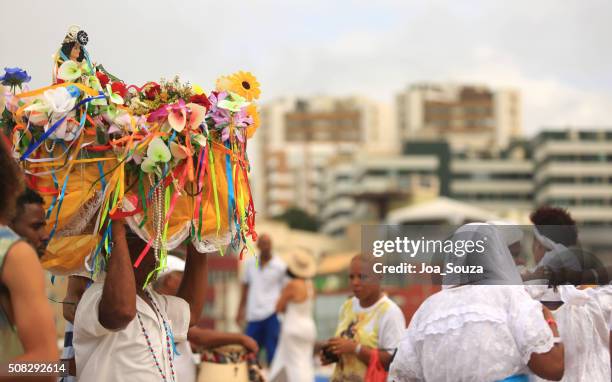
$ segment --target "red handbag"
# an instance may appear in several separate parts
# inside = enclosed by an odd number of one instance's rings
[[[370,360],[366,374],[365,378],[365,382],[386,382],[388,374],[385,370],[380,360],[379,353],[380,349],[373,349],[371,352]]]

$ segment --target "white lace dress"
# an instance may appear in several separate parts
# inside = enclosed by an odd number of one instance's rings
[[[585,294],[590,298],[580,303],[566,302],[559,308],[552,312],[558,325],[558,329],[564,345],[565,353],[564,361],[565,365],[565,372],[561,381],[568,382],[578,381],[601,382],[607,382],[611,380],[609,345],[610,328],[609,323],[612,316],[612,286],[587,289]],[[532,375],[530,381],[535,382],[548,381]]]
[[[404,334],[390,370],[388,381],[467,382],[499,381],[511,376],[528,372],[527,365],[532,353],[545,353],[553,347],[553,335],[543,316],[541,304],[530,297],[521,286],[468,285],[443,290],[427,299],[416,312]]]
[[[298,303],[288,302],[285,314],[282,320],[280,337],[268,378],[270,382],[310,382],[314,381],[313,351],[316,338],[316,328],[312,317],[313,313],[313,296],[312,283],[307,283],[308,295],[305,301]]]

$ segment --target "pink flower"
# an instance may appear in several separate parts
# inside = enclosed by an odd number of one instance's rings
[[[147,122],[155,122],[159,121],[164,120],[168,117],[168,113],[169,113],[167,105],[164,105],[152,112],[151,112],[147,118]]]

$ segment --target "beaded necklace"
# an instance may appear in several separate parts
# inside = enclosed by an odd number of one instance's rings
[[[165,332],[166,340],[166,344],[170,368],[171,373],[172,381],[175,381],[175,374],[172,359],[173,361],[173,348],[170,337],[168,325],[156,303],[149,292],[145,289],[145,293],[150,300],[155,310],[159,315],[161,317]],[[137,311],[137,315],[140,326],[155,364],[163,380],[164,381],[168,381],[166,375],[163,371],[153,349],[149,336],[146,331],[141,317]]]

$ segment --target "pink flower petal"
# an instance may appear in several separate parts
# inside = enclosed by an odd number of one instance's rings
[[[175,131],[180,132],[183,130],[186,124],[186,110],[182,109],[178,111],[173,110],[168,116],[168,121],[170,125]]]
[[[190,103],[185,106],[190,107],[191,113],[188,126],[192,129],[197,129],[204,119],[206,112],[206,108],[200,105],[194,103]]]

